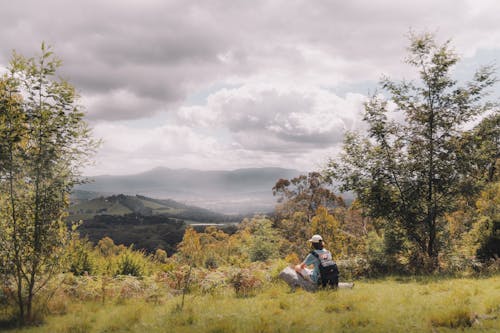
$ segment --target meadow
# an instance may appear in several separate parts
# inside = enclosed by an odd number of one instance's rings
[[[88,277],[86,282],[72,280],[63,282],[64,287],[49,302],[43,323],[37,326],[19,329],[11,328],[9,332],[226,332],[456,332],[498,332],[500,328],[500,275],[483,278],[398,277],[356,281],[354,289],[328,290],[312,293],[301,290],[292,290],[281,281],[275,279],[244,295],[237,294],[230,284],[203,291],[199,290],[187,294],[181,309],[182,295],[162,286],[162,281],[153,282],[131,277],[123,277],[107,285],[109,298],[98,298],[101,281]],[[72,283],[75,288],[70,292]],[[114,288],[116,293],[109,292]]]

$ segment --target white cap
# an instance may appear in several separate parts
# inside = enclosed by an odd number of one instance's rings
[[[322,238],[321,236],[316,234],[317,235],[313,235],[308,241],[313,243],[317,243],[324,240]]]

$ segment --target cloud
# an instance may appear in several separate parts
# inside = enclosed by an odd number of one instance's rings
[[[330,91],[323,89],[311,87],[301,87],[282,85],[247,85],[231,89],[223,89],[209,96],[205,107],[199,106],[179,109],[178,118],[185,123],[225,128],[229,130],[235,140],[242,148],[252,150],[286,152],[306,150],[317,147],[325,148],[342,142],[344,131],[358,129],[362,126],[360,121],[363,101],[367,98],[359,94],[348,94],[345,98],[341,98]]]
[[[99,120],[133,119],[137,117],[137,114],[142,114],[143,118],[149,116],[162,109],[162,101],[153,99],[143,95],[139,96],[128,90],[113,90],[106,94],[84,95],[81,102],[86,106],[87,112],[87,118],[90,120],[101,119]]]
[[[500,57],[500,27],[498,23],[499,1],[454,0],[406,2],[393,0],[353,1],[217,0],[211,1],[178,0],[110,1],[18,0],[5,2],[0,13],[0,71],[7,66],[12,48],[27,56],[37,54],[41,40],[54,46],[54,51],[63,61],[61,75],[77,87],[96,135],[105,142],[90,173],[127,173],[163,165],[174,167],[227,168],[255,166],[289,166],[305,170],[319,164],[338,150],[345,130],[364,130],[361,115],[363,98],[368,92],[372,93],[380,76],[384,74],[397,79],[414,77],[415,73],[403,63],[409,29],[435,32],[441,41],[451,37],[457,53],[469,58],[468,65],[476,65],[480,53],[481,62],[492,63]],[[459,77],[469,77],[470,68],[462,67]]]
[[[91,0],[83,2],[51,1],[46,2],[20,0],[3,4],[0,16],[0,39],[4,47],[0,55],[0,63],[5,64],[9,56],[9,49],[15,49],[27,55],[34,54],[42,40],[54,45],[56,53],[64,60],[63,75],[76,85],[87,101],[99,97],[113,99],[119,90],[148,100],[142,109],[124,108],[123,112],[113,109],[111,117],[104,102],[88,106],[93,119],[115,120],[147,117],[156,112],[176,109],[193,92],[218,82],[232,81],[245,84],[250,80],[263,82],[286,81],[299,81],[305,84],[331,87],[360,80],[377,80],[383,72],[390,75],[406,73],[400,62],[406,42],[404,35],[409,29],[437,31],[440,36],[455,38],[458,51],[472,56],[479,48],[500,48],[500,27],[497,23],[498,2],[461,0],[405,2],[391,1],[310,2],[306,1],[212,1],[208,2],[186,1],[104,1]]]
[[[143,171],[155,166],[161,165],[178,168],[229,169],[260,166],[285,166],[306,170],[317,168],[340,149],[345,130],[360,129],[363,125],[360,120],[364,95],[350,94],[342,98],[327,90],[283,85],[279,87],[262,85],[256,85],[222,89],[210,95],[205,105],[180,108],[176,115],[150,126],[135,127],[133,123],[100,122],[94,126],[94,135],[103,139],[103,144],[97,157],[98,164],[86,170],[88,174],[98,174],[106,172],[117,174]]]

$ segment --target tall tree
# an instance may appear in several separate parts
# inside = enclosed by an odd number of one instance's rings
[[[2,272],[7,276],[4,281],[14,281],[15,289],[15,299],[18,305],[20,321],[25,322],[33,319],[33,301],[36,294],[49,281],[60,265],[63,244],[67,234],[64,219],[69,201],[69,193],[73,186],[80,178],[79,169],[85,159],[95,146],[83,118],[84,114],[77,102],[77,95],[73,86],[61,79],[56,79],[56,71],[61,63],[43,43],[40,56],[33,58],[27,58],[14,53],[10,63],[9,72],[1,79],[0,92],[0,151],[1,155],[0,164],[0,255],[8,268]]]
[[[353,189],[371,217],[382,219],[387,222],[386,228],[404,230],[405,235],[416,247],[416,251],[422,254],[422,263],[431,270],[437,267],[440,248],[440,234],[444,227],[444,214],[454,209],[457,196],[463,194],[462,184],[472,176],[470,168],[460,167],[462,154],[460,142],[464,125],[488,111],[494,111],[495,105],[486,101],[484,97],[496,81],[492,67],[483,67],[475,73],[473,80],[462,85],[452,78],[452,70],[459,59],[450,47],[449,41],[441,45],[437,44],[432,34],[416,35],[411,33],[409,52],[406,62],[417,69],[420,77],[419,82],[409,81],[394,82],[387,78],[381,79],[382,88],[390,94],[390,100],[375,94],[365,105],[364,119],[369,125],[368,135],[364,137],[353,133],[346,134],[343,153],[338,161],[331,161],[328,173],[342,182],[344,191]],[[389,108],[403,114],[404,121],[397,122],[388,117]]]
[[[297,212],[305,213],[308,223],[309,223],[319,207],[322,206],[330,209],[336,206],[345,206],[343,199],[335,195],[331,190],[331,180],[318,172],[311,172],[306,175],[301,175],[290,180],[286,179],[279,179],[273,188],[273,195],[278,197],[278,206],[276,210],[279,216],[286,218]]]

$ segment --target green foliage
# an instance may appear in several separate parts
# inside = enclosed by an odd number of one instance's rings
[[[251,261],[264,261],[272,258],[276,258],[278,254],[278,245],[280,240],[277,232],[273,227],[272,221],[271,220],[258,216],[251,219],[247,219],[243,221],[240,227],[243,231],[249,233],[250,239],[247,244],[248,249]]]
[[[330,208],[340,205],[344,205],[342,198],[338,197],[328,188],[331,183],[330,179],[317,172],[312,172],[306,175],[301,175],[290,180],[286,179],[279,179],[273,188],[273,195],[278,196],[278,202],[282,204],[278,209],[278,213],[284,217],[290,216],[295,212],[302,212],[306,214],[309,221],[316,212],[319,206]]]
[[[482,192],[480,197],[476,203],[478,215],[478,219],[471,231],[470,235],[474,241],[478,256],[483,259],[488,259],[493,258],[498,259],[500,256],[500,182],[492,183]]]
[[[159,263],[165,264],[168,260],[168,256],[166,251],[162,249],[157,249],[155,252],[154,256],[154,260],[158,262]]]
[[[94,257],[94,253],[92,244],[86,239],[81,239],[76,231],[74,227],[70,235],[70,239],[67,245],[66,244],[65,255],[66,258],[69,262],[69,271],[78,276],[81,275],[88,274],[92,275],[92,274],[96,273],[96,263]]]
[[[33,309],[34,299],[39,285],[44,285],[61,267],[62,247],[66,240],[66,227],[64,223],[70,190],[79,180],[79,169],[95,147],[83,118],[84,114],[77,102],[78,97],[73,86],[67,82],[57,78],[56,72],[61,63],[53,54],[49,47],[42,43],[40,56],[33,58],[26,58],[14,52],[7,72],[0,80],[0,189],[0,257],[7,268],[1,272],[7,276],[3,281],[15,281],[17,291],[15,299],[18,305],[20,321],[28,321],[36,319]]]
[[[183,221],[175,220],[159,215],[149,216],[145,216],[133,214],[127,214],[118,216],[110,215],[99,215],[89,220],[84,221],[79,228],[80,233],[94,243],[105,237],[110,237],[118,243],[128,246],[134,244],[136,248],[143,249],[153,254],[157,248],[161,248],[170,253],[175,253],[177,245],[182,239],[186,225]]]
[[[365,105],[365,120],[369,127],[368,136],[364,137],[351,133],[345,136],[344,151],[339,160],[330,162],[329,175],[342,182],[342,189],[354,191],[370,218],[385,220],[385,233],[392,233],[387,239],[397,247],[403,245],[400,241],[406,239],[413,243],[410,249],[412,258],[418,265],[433,270],[438,266],[439,253],[443,250],[443,235],[446,226],[445,215],[455,210],[461,196],[470,195],[470,184],[477,177],[476,166],[485,166],[492,161],[493,142],[499,143],[494,131],[482,131],[484,140],[494,140],[485,149],[486,159],[475,154],[467,156],[460,141],[466,134],[461,126],[487,111],[494,111],[494,105],[484,101],[484,97],[496,81],[492,67],[482,67],[471,81],[462,86],[451,78],[451,72],[458,59],[447,42],[439,46],[431,34],[410,35],[409,55],[406,62],[417,69],[420,75],[420,82],[395,82],[385,77],[381,82],[382,86],[390,95],[391,105],[395,106],[395,111],[403,114],[404,122],[392,121],[389,116],[389,101],[380,95],[374,95]],[[404,232],[399,238],[399,229]],[[488,170],[482,169],[484,175]]]
[[[116,275],[129,275],[137,277],[140,277],[146,274],[147,261],[148,261],[147,257],[145,256],[143,252],[133,251],[132,248],[128,248],[128,249],[119,254],[117,258],[117,268],[115,272]]]

